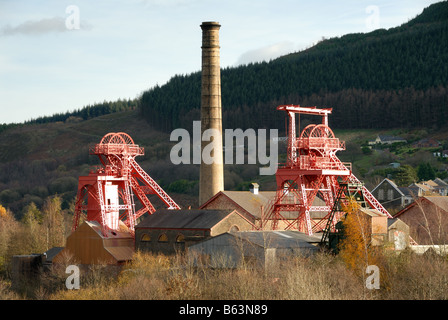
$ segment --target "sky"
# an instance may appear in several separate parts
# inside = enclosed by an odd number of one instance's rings
[[[350,33],[365,33],[380,28],[387,29],[401,25],[421,13],[424,8],[439,1],[425,0],[341,0],[337,1],[309,0],[135,0],[47,0],[0,0],[0,123],[19,123],[44,116],[71,111],[100,102],[136,98],[143,92],[157,85],[162,85],[175,75],[192,73],[201,70],[201,23],[205,21],[216,21],[220,23],[221,68],[232,67],[253,62],[267,61],[289,53],[304,50],[324,38],[338,37]]]

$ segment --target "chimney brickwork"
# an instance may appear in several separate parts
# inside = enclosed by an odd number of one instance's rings
[[[212,155],[215,160],[212,164],[207,164],[201,160],[199,194],[199,206],[204,203],[217,193],[224,189],[223,162],[222,122],[221,97],[220,51],[219,40],[219,34],[220,24],[217,22],[204,22],[201,24],[202,34],[202,77],[201,100],[201,134],[208,129],[215,129],[218,134],[212,141],[201,141],[201,155],[203,148],[213,142],[213,153]]]

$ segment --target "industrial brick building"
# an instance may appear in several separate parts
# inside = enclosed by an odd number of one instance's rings
[[[227,232],[232,232],[246,230],[252,230],[254,225],[236,210],[207,210],[158,210],[153,214],[147,217],[136,226],[135,241],[136,250],[167,254],[173,254],[179,251],[183,251],[192,244],[196,243]]]
[[[388,225],[388,217],[383,214],[375,209],[371,209],[361,208],[360,211],[362,213],[367,217],[368,227],[368,233],[370,237],[370,243],[375,246],[382,245],[387,241]]]
[[[411,227],[409,228],[410,236],[414,241],[420,245],[444,245],[448,243],[448,196],[425,196],[418,199],[395,215],[394,218],[398,218]]]
[[[259,191],[258,184],[253,184],[253,185],[250,191],[228,191],[224,190],[219,192],[202,205],[199,209],[232,209],[236,210],[253,223],[254,223],[263,216],[263,211],[267,209],[269,202],[275,198],[276,191]]]
[[[199,209],[232,209],[236,210],[258,227],[260,227],[262,222],[266,216],[276,196],[276,191],[260,191],[258,183],[253,183],[250,191],[230,191],[224,190],[219,192],[202,205]],[[313,211],[310,215],[312,220],[313,225],[317,224],[326,216],[326,212]],[[325,202],[317,196],[313,201],[313,206],[320,207],[324,206]],[[280,222],[280,227],[284,225],[284,222]]]

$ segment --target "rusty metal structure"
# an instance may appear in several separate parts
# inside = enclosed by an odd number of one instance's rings
[[[111,232],[118,231],[123,222],[133,236],[136,220],[145,213],[152,214],[156,210],[146,195],[153,194],[158,196],[169,209],[181,209],[176,203],[140,166],[134,158],[144,154],[144,149],[135,144],[131,137],[124,132],[106,134],[99,143],[90,149],[90,153],[99,156],[101,165],[90,172],[88,176],[79,177],[77,196],[72,231],[77,229],[82,216],[86,221],[97,221],[101,226],[103,236],[107,237]],[[136,211],[135,198],[141,203]]]
[[[280,164],[276,173],[277,190],[275,198],[270,205],[262,222],[262,227],[267,228],[270,222],[269,228],[274,230],[279,229],[289,230],[294,229],[307,233],[311,235],[315,232],[323,231],[330,219],[329,225],[333,227],[339,219],[342,213],[333,210],[341,185],[348,183],[362,185],[360,190],[366,202],[373,208],[391,218],[390,214],[386,210],[352,173],[351,164],[341,162],[336,155],[337,151],[345,150],[345,143],[336,138],[333,132],[328,125],[328,116],[332,113],[332,108],[303,107],[296,105],[280,105],[276,110],[285,111],[287,115],[288,139],[286,163]],[[303,114],[321,116],[323,120],[318,124],[311,124],[305,127],[297,138],[296,119],[296,114]],[[325,213],[324,217],[316,222],[311,219],[311,212]],[[326,204],[318,206],[313,205],[317,196]]]

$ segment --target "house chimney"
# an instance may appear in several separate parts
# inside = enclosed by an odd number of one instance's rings
[[[224,190],[223,159],[222,124],[221,97],[220,55],[219,38],[220,23],[216,22],[204,22],[201,24],[202,34],[202,77],[201,100],[201,136],[204,131],[208,129],[215,129],[212,141],[201,141],[201,155],[206,146],[213,151],[210,153],[214,160],[213,163],[205,163],[202,156],[201,159],[199,193],[199,205],[203,204],[220,191]]]
[[[259,184],[255,183],[252,183],[252,185],[250,189],[250,191],[254,194],[258,194],[259,190]]]

